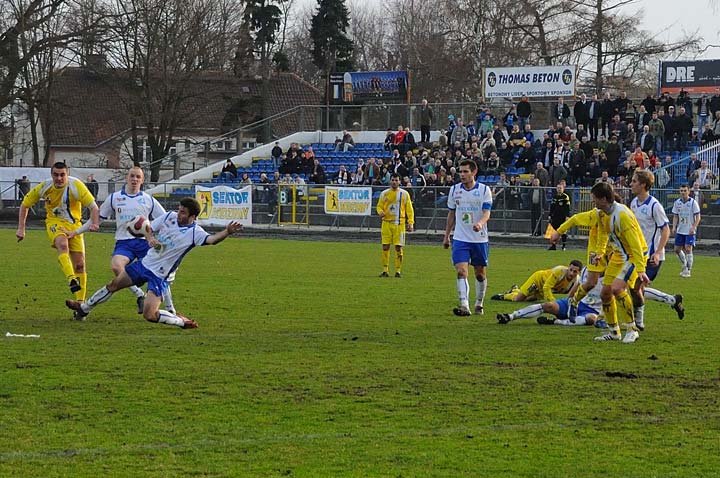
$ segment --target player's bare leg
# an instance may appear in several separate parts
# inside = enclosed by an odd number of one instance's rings
[[[118,276],[131,261],[128,257],[121,255],[114,255],[111,259],[111,268],[115,276]],[[129,289],[136,297],[137,311],[138,315],[143,313],[145,295],[143,291],[139,286],[131,285]]]
[[[155,323],[161,323],[176,326],[182,328],[197,328],[198,326],[196,322],[188,318],[174,314],[168,311],[159,309],[162,301],[162,297],[158,297],[151,289],[147,294],[143,312],[143,316],[147,321]]]

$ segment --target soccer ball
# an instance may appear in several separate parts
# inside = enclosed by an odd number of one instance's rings
[[[127,231],[132,235],[139,238],[146,237],[151,233],[151,228],[150,223],[146,217],[141,215],[139,215],[131,219],[127,224]]]

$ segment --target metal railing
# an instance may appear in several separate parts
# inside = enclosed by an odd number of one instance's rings
[[[253,225],[270,227],[282,224],[298,224],[331,228],[347,228],[364,229],[380,227],[380,219],[375,213],[378,195],[388,186],[373,186],[372,216],[342,216],[326,214],[324,207],[324,185],[307,184],[294,188],[288,184],[269,184],[252,184],[253,210]],[[549,206],[556,188],[536,188],[515,184],[508,185],[486,184],[492,189],[494,200],[490,225],[490,232],[503,234],[542,235],[548,222]],[[416,230],[427,233],[438,233],[444,231],[447,212],[447,197],[449,186],[426,186],[422,187],[406,187],[413,199],[416,221]],[[703,218],[698,233],[698,237],[713,240],[720,238],[720,189],[706,189],[692,192],[701,205]],[[8,223],[17,221],[17,212],[21,199],[15,185],[9,182],[0,182],[0,188],[5,194],[3,198],[3,222]],[[195,195],[194,184],[186,184],[180,189],[168,189],[155,195],[168,211],[177,208],[179,200],[183,197]],[[564,191],[571,197],[571,213],[589,210],[592,206],[589,187],[569,187]],[[652,194],[662,203],[671,218],[672,203],[680,196],[677,189],[653,189]],[[618,193],[628,205],[632,196],[629,188],[617,188]],[[38,207],[29,219],[36,220],[44,217],[44,207]],[[540,193],[540,203],[533,206],[533,192],[537,189]],[[585,231],[579,230],[573,234],[585,235]],[[15,196],[9,196],[8,191],[14,191]]]

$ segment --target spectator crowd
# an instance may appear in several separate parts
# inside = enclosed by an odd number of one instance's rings
[[[388,186],[391,174],[396,173],[402,178],[402,186],[412,190],[415,200],[441,202],[444,189],[460,181],[457,167],[462,159],[471,159],[477,163],[479,176],[497,178],[496,190],[511,208],[518,207],[536,210],[544,205],[544,199],[531,191],[520,194],[516,187],[554,188],[561,183],[570,186],[591,186],[599,181],[612,182],[622,190],[635,170],[648,170],[654,173],[658,188],[668,186],[672,178],[664,167],[673,159],[672,152],[687,152],[690,143],[705,144],[720,138],[720,95],[692,98],[683,91],[675,99],[666,93],[656,98],[649,94],[642,101],[635,103],[622,91],[616,98],[607,92],[602,99],[582,94],[572,105],[560,98],[550,106],[551,123],[545,128],[533,127],[533,103],[525,96],[509,106],[504,117],[495,116],[487,105],[479,105],[474,118],[463,118],[450,114],[438,140],[430,142],[429,126],[434,117],[433,108],[424,99],[420,108],[421,138],[415,138],[410,128],[402,126],[387,130],[383,148],[390,153],[381,158],[375,157],[362,158],[352,167],[341,166],[338,171],[328,175],[311,147],[302,147],[294,142],[285,152],[276,142],[271,154],[276,170],[274,177],[263,176],[261,182],[305,184],[346,184]],[[701,181],[700,187],[707,187],[714,176],[705,173],[698,161],[689,161],[685,179],[691,183]],[[344,130],[334,143],[334,151],[352,151],[356,146],[351,133]],[[229,163],[223,174],[238,174]],[[537,138],[534,132],[543,131]]]

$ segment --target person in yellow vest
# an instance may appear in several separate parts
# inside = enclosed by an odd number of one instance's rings
[[[398,174],[391,174],[390,188],[383,191],[377,203],[376,210],[382,221],[381,233],[382,251],[382,262],[383,270],[379,277],[389,277],[390,246],[394,244],[396,253],[395,262],[395,277],[402,277],[401,271],[403,259],[403,248],[405,244],[405,232],[412,232],[414,228],[414,211],[412,201],[408,192],[400,187],[400,178]]]
[[[578,281],[578,276],[583,266],[579,260],[572,260],[568,266],[559,265],[549,269],[536,271],[531,275],[521,287],[513,286],[508,292],[500,294],[496,294],[491,297],[492,300],[500,300],[518,302],[540,300],[544,302],[550,302],[555,300],[554,293],[558,293],[567,294]]]
[[[76,300],[84,302],[86,295],[87,275],[85,267],[85,248],[83,236],[79,235],[69,239],[66,234],[81,227],[82,211],[83,207],[90,209],[91,221],[88,230],[97,231],[99,227],[99,209],[92,194],[80,179],[69,176],[69,169],[64,162],[55,162],[51,168],[51,179],[43,181],[30,190],[23,200],[20,208],[18,225],[16,236],[19,242],[25,238],[28,210],[42,199],[45,203],[46,215],[46,231],[52,247],[57,251],[59,265]]]

